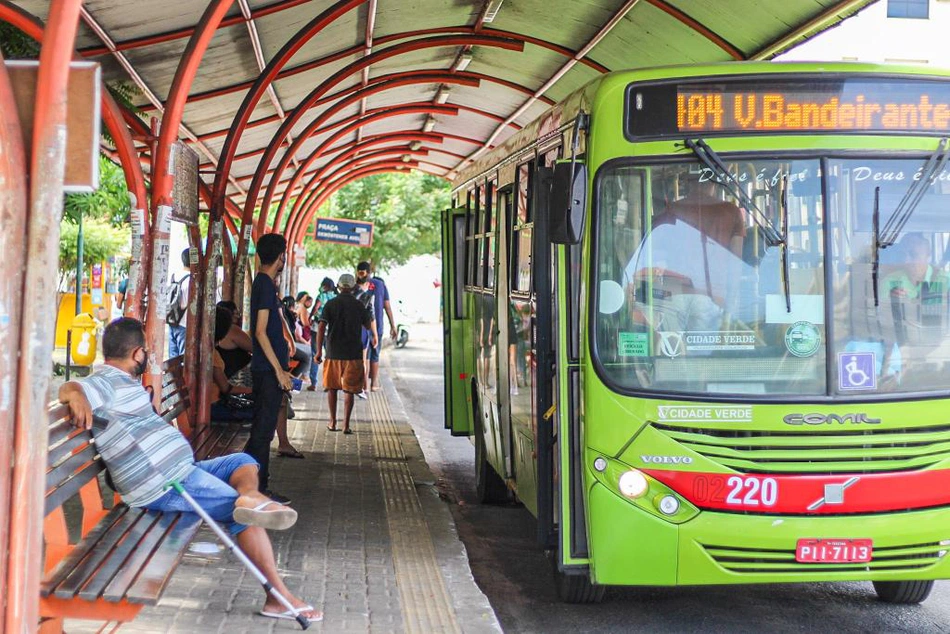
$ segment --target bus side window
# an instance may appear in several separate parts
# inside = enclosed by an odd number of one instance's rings
[[[485,234],[484,259],[484,268],[483,287],[489,289],[493,289],[495,280],[494,263],[494,256],[495,246],[494,241],[495,217],[493,213],[494,201],[494,194],[497,184],[493,181],[488,181],[486,185],[484,195],[485,225],[483,230]]]
[[[474,209],[475,217],[476,237],[473,243],[474,248],[473,257],[473,275],[472,285],[475,287],[483,287],[483,280],[484,262],[483,257],[484,249],[483,245],[484,241],[483,234],[485,224],[484,220],[484,208],[482,204],[482,187],[478,186],[475,188]]]
[[[520,165],[516,173],[516,189],[515,210],[511,244],[511,261],[510,276],[512,290],[518,292],[529,292],[531,288],[531,260],[533,216],[529,207],[530,195],[530,178],[534,171],[534,161]]]
[[[466,275],[465,280],[467,285],[472,286],[475,284],[476,274],[475,255],[477,252],[477,228],[478,216],[476,204],[476,194],[474,189],[467,191],[467,218],[466,241]]]

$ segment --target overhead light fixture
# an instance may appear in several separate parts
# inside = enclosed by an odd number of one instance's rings
[[[423,126],[423,132],[431,132],[434,128],[436,122],[434,118],[430,114],[426,119],[426,120]]]
[[[490,23],[494,20],[498,13],[502,5],[504,0],[490,0],[484,16],[483,22]]]
[[[440,87],[435,96],[434,101],[440,104],[445,104],[449,98],[450,88],[444,84],[440,86]]]
[[[473,55],[469,52],[462,52],[456,59],[451,68],[452,72],[459,72],[464,71],[473,60]]]
[[[405,163],[407,163],[411,161],[411,156],[408,154],[404,154],[403,156],[402,154],[401,160]]]
[[[420,149],[422,144],[421,141],[415,140],[417,141],[412,141],[409,145],[410,150],[415,151],[419,150]]]

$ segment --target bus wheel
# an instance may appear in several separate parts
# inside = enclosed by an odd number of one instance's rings
[[[558,597],[562,602],[576,604],[596,604],[603,601],[607,586],[592,584],[587,574],[568,575],[559,570],[555,561],[554,563],[554,575]]]
[[[917,604],[923,602],[930,594],[934,585],[934,580],[918,580],[916,581],[874,581],[873,585],[879,599],[884,602],[898,604]]]
[[[509,495],[508,488],[505,482],[496,472],[489,462],[481,423],[482,415],[477,399],[473,399],[473,403],[475,418],[475,459],[476,481],[476,497],[478,502],[484,504],[501,504],[509,501]]]

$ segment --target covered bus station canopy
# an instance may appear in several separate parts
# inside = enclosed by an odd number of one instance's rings
[[[227,271],[224,294],[240,299],[245,287],[249,243],[265,232],[283,232],[291,246],[301,243],[320,204],[345,184],[376,173],[415,169],[447,178],[598,75],[614,70],[676,64],[770,59],[859,11],[874,0],[412,0],[166,0],[158,2],[115,0],[0,0],[0,17],[42,44],[30,147],[22,148],[16,116],[0,65],[0,218],[0,251],[7,274],[0,284],[0,337],[9,344],[0,350],[0,379],[5,387],[0,414],[0,464],[17,466],[0,477],[0,553],[10,553],[0,568],[0,596],[8,596],[4,621],[9,631],[25,631],[36,623],[42,491],[30,485],[44,469],[45,427],[28,422],[43,420],[52,348],[58,227],[62,205],[63,130],[66,110],[65,89],[70,58],[99,62],[104,83],[134,85],[134,112],[103,91],[104,153],[120,163],[145,222],[134,236],[127,314],[145,319],[152,358],[148,381],[161,392],[161,351],[165,349],[161,301],[144,302],[146,295],[161,299],[169,265],[167,224],[162,211],[173,203],[169,157],[176,140],[185,141],[199,156],[199,195],[212,223],[206,239],[193,227],[190,238],[197,250],[185,364],[196,394],[193,418],[199,426],[208,422],[214,295],[206,272],[222,259]],[[4,592],[4,578],[19,580]]]

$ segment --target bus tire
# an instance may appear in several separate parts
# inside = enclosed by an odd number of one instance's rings
[[[559,570],[556,563],[554,563],[554,576],[558,597],[562,602],[574,604],[597,604],[603,601],[606,591],[606,586],[592,584],[587,574],[568,575]]]
[[[509,502],[509,492],[506,483],[496,472],[488,460],[482,425],[482,413],[476,396],[473,401],[475,444],[476,498],[479,504],[502,504]]]
[[[879,599],[883,602],[897,604],[917,604],[923,602],[930,594],[934,585],[934,580],[916,580],[914,581],[876,581],[872,582]]]

